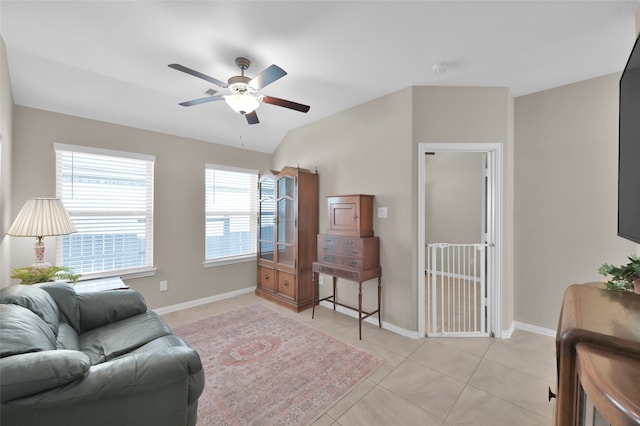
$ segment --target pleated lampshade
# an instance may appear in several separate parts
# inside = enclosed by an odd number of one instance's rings
[[[32,198],[27,200],[6,234],[14,236],[29,236],[38,237],[64,235],[78,232],[62,203],[59,199],[51,198]]]

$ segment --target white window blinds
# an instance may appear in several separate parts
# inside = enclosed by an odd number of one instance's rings
[[[212,260],[223,260],[256,255],[257,185],[258,175],[256,171],[239,169],[207,164],[205,175],[205,208],[206,212],[205,227],[206,236],[205,241],[205,261]]]
[[[82,274],[111,272],[119,274],[150,269],[153,265],[153,222],[154,156],[60,144],[55,144],[57,197],[61,199],[77,229],[77,233],[58,238],[57,255],[58,263],[70,267]]]

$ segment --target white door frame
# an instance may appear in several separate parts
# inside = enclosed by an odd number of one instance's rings
[[[488,242],[492,248],[487,250],[487,283],[489,312],[488,321],[489,332],[501,339],[502,283],[502,232],[503,228],[502,209],[503,185],[503,144],[499,143],[418,143],[418,150],[418,284],[418,333],[421,338],[426,336],[425,321],[425,285],[424,281],[425,267],[425,231],[426,227],[425,206],[425,156],[427,152],[478,152],[487,154],[489,181],[487,187],[487,224]]]

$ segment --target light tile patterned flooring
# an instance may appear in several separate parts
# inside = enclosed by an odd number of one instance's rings
[[[329,409],[315,422],[313,426],[390,425],[435,425],[548,426],[552,424],[553,404],[547,401],[547,387],[555,388],[555,338],[517,330],[510,339],[476,338],[440,338],[410,339],[368,324],[363,324],[363,341],[358,340],[357,319],[322,307],[317,308],[315,319],[311,320],[311,310],[296,314],[249,293],[220,301],[163,315],[170,326],[174,327],[254,303],[263,303],[308,325],[381,358],[385,363]]]

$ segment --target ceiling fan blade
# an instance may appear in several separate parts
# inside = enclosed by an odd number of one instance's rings
[[[214,101],[223,100],[224,100],[224,96],[210,96],[206,97],[180,103],[179,104],[179,105],[187,107],[201,104]]]
[[[227,84],[221,81],[209,76],[179,64],[168,64],[169,67],[186,73],[210,82],[218,86],[223,88],[227,87]]]
[[[271,104],[299,111],[305,113],[310,110],[310,106],[286,100],[279,98],[268,96],[263,96],[261,100],[265,103]]]
[[[246,114],[245,114],[248,124],[258,124],[259,122],[257,114],[255,110],[250,113]]]
[[[263,71],[251,80],[249,83],[250,86],[257,90],[259,90],[263,88],[288,74],[286,71],[274,64],[270,66]]]

